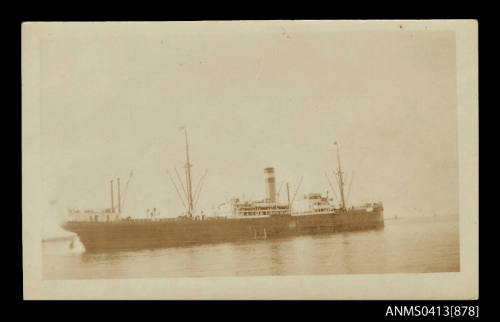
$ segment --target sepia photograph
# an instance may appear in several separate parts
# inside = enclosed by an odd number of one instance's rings
[[[477,22],[470,20],[388,21],[223,21],[173,22],[27,22],[22,25],[23,163],[23,252],[25,298],[53,299],[476,299],[478,278]]]

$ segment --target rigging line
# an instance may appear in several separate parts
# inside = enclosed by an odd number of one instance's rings
[[[205,172],[200,178],[195,188],[193,196],[193,209],[196,209],[197,202],[199,197],[201,185],[202,185],[203,179],[206,173],[206,170]]]
[[[302,182],[303,178],[302,176],[295,192],[294,196],[293,196],[291,204],[293,204],[294,201],[298,191]]]
[[[186,198],[187,199],[188,199],[188,195],[186,190],[183,184],[179,174],[176,168],[174,168],[175,172],[176,175],[178,180],[179,180],[180,186],[181,186]]]
[[[199,179],[197,184],[196,185],[194,192],[194,196],[196,200],[196,196],[200,186],[201,182],[207,171],[207,169],[204,174],[201,177],[200,175],[200,179]]]
[[[197,208],[197,204],[200,196],[203,185],[205,181],[206,180],[204,180],[208,171],[206,171],[204,176],[202,177],[202,181],[200,182],[200,186],[198,191],[196,195],[195,202],[195,208]]]
[[[335,177],[337,184],[340,190],[340,185],[339,180],[337,174],[336,175],[334,171],[333,176]],[[341,201],[340,199],[339,201]]]
[[[336,200],[338,200],[334,187],[329,178],[326,172],[325,171],[325,176],[332,190],[332,192]]]
[[[281,189],[284,183],[284,181],[281,181],[281,183],[277,193],[278,198],[278,202],[279,202],[279,198]]]
[[[130,181],[132,176],[133,176],[133,171],[131,170],[128,180],[126,184],[126,185],[123,198],[120,206],[122,211],[123,211],[126,198],[128,190],[129,184]]]
[[[195,200],[199,200],[198,199],[200,195],[205,178],[208,172],[208,170],[207,169],[201,178],[200,176],[200,180],[195,191]]]
[[[181,201],[185,209],[187,210],[187,208],[177,187],[173,179],[168,170],[166,170],[167,173],[177,193],[179,198]]]
[[[347,201],[349,201],[350,193],[353,180],[354,175],[354,171],[352,171],[352,172],[349,185],[348,190],[347,197]]]
[[[282,181],[278,190],[278,194],[279,194],[284,183],[284,181]]]

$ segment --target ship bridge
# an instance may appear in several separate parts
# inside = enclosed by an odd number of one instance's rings
[[[294,212],[301,213],[329,212],[336,210],[332,203],[333,199],[327,197],[323,197],[320,193],[310,193],[305,195],[304,195],[302,199],[295,201],[294,206]]]

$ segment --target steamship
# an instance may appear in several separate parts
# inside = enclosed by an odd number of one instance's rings
[[[286,184],[287,202],[280,202],[279,194],[281,186],[277,193],[274,167],[264,168],[266,193],[266,199],[255,201],[245,201],[234,198],[218,205],[213,214],[209,217],[203,212],[198,212],[196,205],[201,189],[203,176],[194,192],[192,188],[187,130],[184,128],[186,150],[185,185],[176,170],[177,183],[168,171],[170,179],[180,200],[185,207],[185,211],[176,218],[159,218],[155,208],[147,219],[135,219],[122,216],[123,201],[120,195],[119,178],[117,182],[118,204],[114,205],[113,181],[111,181],[111,208],[100,211],[70,211],[67,218],[61,225],[63,229],[77,234],[87,252],[146,249],[184,246],[211,243],[280,238],[301,235],[333,233],[373,229],[380,229],[384,227],[383,206],[381,202],[367,203],[360,206],[347,207],[344,195],[344,177],[340,162],[339,144],[334,143],[337,147],[338,168],[335,174],[339,196],[338,200],[318,193],[309,193],[296,201],[297,189],[292,199],[288,183]],[[328,180],[334,194],[335,189]]]

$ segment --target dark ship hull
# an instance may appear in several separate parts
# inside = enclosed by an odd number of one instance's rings
[[[277,215],[259,218],[210,218],[202,220],[188,219],[162,219],[156,220],[146,219],[124,220],[105,222],[84,222],[72,221],[64,223],[62,227],[66,230],[76,233],[88,252],[149,249],[238,241],[276,238],[292,236],[355,231],[360,230],[379,229],[384,227],[383,207],[377,207],[370,211],[363,209],[351,209],[334,213],[323,213],[295,215]]]

